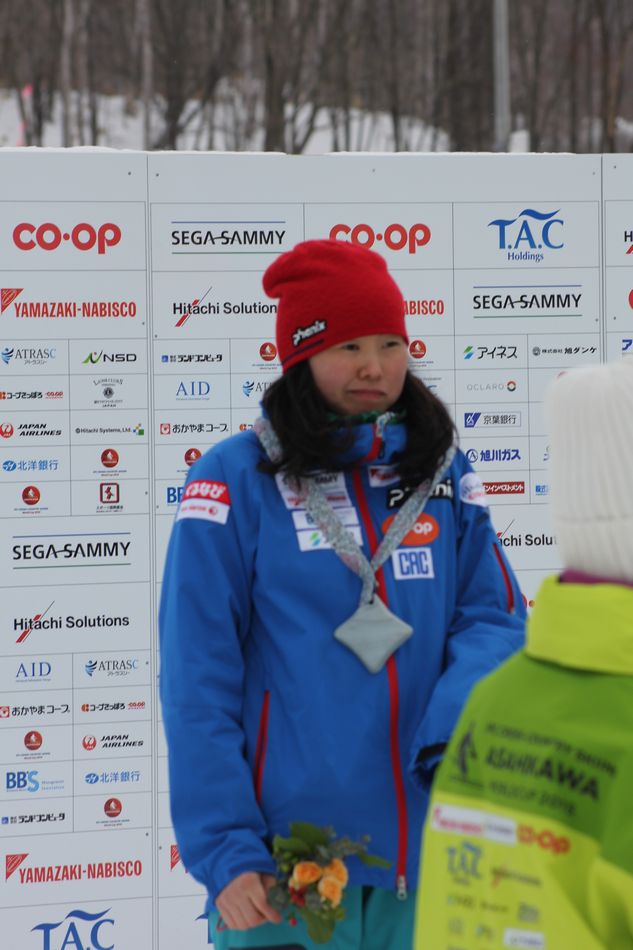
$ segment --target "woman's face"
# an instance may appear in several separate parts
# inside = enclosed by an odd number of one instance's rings
[[[335,345],[311,357],[308,362],[317,388],[329,406],[339,414],[350,415],[371,411],[383,412],[392,407],[399,398],[402,391],[407,370],[408,349],[403,337],[390,334],[379,334],[360,337]]]

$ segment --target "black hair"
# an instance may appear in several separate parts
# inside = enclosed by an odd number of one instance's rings
[[[341,465],[340,455],[352,446],[357,419],[335,416],[316,386],[308,363],[302,360],[268,387],[262,400],[264,408],[281,444],[282,456],[276,463],[266,458],[259,463],[260,471],[272,474],[282,471],[292,479],[303,477],[316,469],[330,471],[353,467]],[[457,434],[446,406],[417,378],[407,371],[401,395],[394,409],[406,413],[407,440],[406,447],[396,460],[398,473],[405,484],[414,486],[433,476]]]

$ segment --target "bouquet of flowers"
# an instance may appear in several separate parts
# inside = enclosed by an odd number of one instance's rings
[[[367,852],[368,836],[356,842],[348,838],[337,838],[332,828],[321,828],[308,823],[297,822],[290,824],[290,837],[274,836],[272,853],[278,869],[278,880],[268,893],[268,902],[283,915],[287,914],[290,924],[296,924],[299,915],[305,923],[311,940],[318,944],[328,943],[336,924],[345,918],[345,910],[341,903],[344,889],[348,881],[348,871],[343,859],[350,855],[356,855],[364,864],[388,868],[391,863]]]

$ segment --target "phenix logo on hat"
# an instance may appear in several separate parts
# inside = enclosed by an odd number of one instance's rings
[[[263,287],[269,297],[279,299],[277,313],[276,340],[283,371],[338,343],[372,334],[395,334],[408,341],[404,315],[404,301],[398,286],[388,272],[385,260],[378,254],[365,248],[335,240],[310,240],[301,243],[275,260],[263,275]]]

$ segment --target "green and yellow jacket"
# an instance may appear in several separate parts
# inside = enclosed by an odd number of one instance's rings
[[[548,950],[633,950],[633,589],[619,585],[562,583],[555,576],[544,581],[529,622],[526,648],[474,687],[437,775],[425,827],[423,871],[418,900],[415,950],[492,950],[509,947]]]

